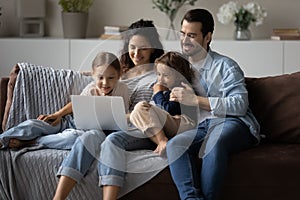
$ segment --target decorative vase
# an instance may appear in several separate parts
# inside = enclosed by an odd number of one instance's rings
[[[64,38],[84,38],[86,37],[86,33],[88,20],[88,13],[78,12],[62,12],[62,21]]]
[[[234,36],[236,40],[250,40],[251,38],[251,33],[248,27],[247,28],[243,28],[239,26],[236,26],[235,36],[234,34]]]
[[[170,22],[166,37],[166,40],[177,40],[178,38],[178,36],[176,32],[174,24],[174,20],[176,16],[178,10],[174,10],[171,14],[171,15],[168,16],[169,20],[169,24]]]

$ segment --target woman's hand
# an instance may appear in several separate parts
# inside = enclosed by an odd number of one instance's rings
[[[55,126],[61,122],[62,118],[62,116],[60,114],[57,113],[46,115],[41,115],[36,119],[44,121],[50,124],[50,125]]]

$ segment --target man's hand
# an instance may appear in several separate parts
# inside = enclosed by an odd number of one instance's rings
[[[198,104],[197,96],[194,92],[192,88],[187,84],[182,82],[181,85],[184,87],[176,87],[172,89],[170,96],[170,101],[176,101],[185,105],[193,106],[197,106]]]

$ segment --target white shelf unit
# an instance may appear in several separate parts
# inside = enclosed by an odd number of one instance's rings
[[[27,62],[45,66],[51,66],[57,68],[69,68],[69,41],[61,39],[34,39],[12,38],[0,38],[0,77],[8,76],[12,68],[16,63],[21,62]]]
[[[284,72],[287,73],[291,73],[295,72],[300,71],[300,53],[299,55],[300,49],[300,41],[285,41],[283,46],[284,62]]]
[[[259,40],[253,41],[213,41],[211,45],[212,49],[220,53],[228,56],[232,58],[237,62],[244,72],[245,76],[252,77],[270,76],[279,75],[284,73],[283,62],[283,42],[273,41]]]
[[[35,39],[31,38],[0,38],[0,77],[9,75],[11,68],[18,62],[28,62],[40,65],[49,66],[56,68],[68,68],[76,70],[90,70],[92,60],[98,51],[108,51],[119,55],[122,45],[122,40],[79,39],[66,39],[44,38]],[[254,77],[271,76],[300,71],[300,57],[297,52],[300,52],[300,41],[284,41],[262,40],[239,41],[231,40],[213,40],[211,44],[211,48],[216,51],[232,58],[237,61],[247,77]],[[167,50],[175,50],[180,51],[180,45],[179,41],[163,41],[164,48]]]

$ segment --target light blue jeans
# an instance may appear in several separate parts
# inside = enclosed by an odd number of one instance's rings
[[[138,130],[132,130],[134,131],[122,132],[124,131],[115,132],[107,136],[105,140],[102,144],[101,147],[100,160],[98,168],[100,177],[100,185],[112,185],[122,187],[124,183],[124,177],[127,171],[126,166],[127,154],[131,152],[128,151],[143,149],[153,149],[157,146],[140,131]]]
[[[21,140],[31,140],[36,139],[36,144],[42,145],[48,148],[61,149],[70,149],[74,143],[76,139],[81,133],[81,131],[76,129],[72,116],[68,115],[69,116],[64,117],[61,122],[57,125],[53,126],[48,123],[41,120],[34,119],[30,119],[23,122],[14,127],[11,128],[1,134],[0,135],[0,142],[2,145],[2,149],[7,147],[10,139],[15,138]]]
[[[105,139],[106,135],[100,130],[89,130],[77,138],[71,150],[67,156],[63,161],[57,173],[57,177],[63,176],[67,176],[78,182],[82,181],[81,180],[90,168],[92,164],[95,160],[98,160],[101,146],[101,144]]]
[[[227,167],[228,159],[231,154],[238,152],[251,147],[257,142],[254,136],[250,133],[249,129],[242,121],[237,118],[230,118],[220,119],[218,118],[206,120],[199,124],[197,129],[185,132],[176,136],[169,140],[166,151],[168,157],[171,174],[179,192],[180,198],[183,200],[215,200],[223,182]],[[194,162],[196,156],[202,158],[202,167],[200,173],[198,173]]]

